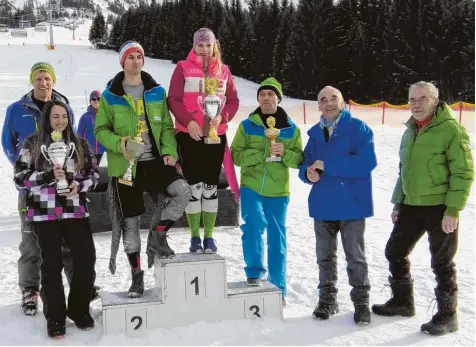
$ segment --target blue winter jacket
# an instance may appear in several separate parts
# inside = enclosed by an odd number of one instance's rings
[[[313,185],[308,199],[309,213],[311,217],[318,220],[333,221],[352,220],[361,219],[373,216],[373,206],[371,173],[377,164],[374,147],[373,132],[363,121],[352,117],[348,111],[344,110],[338,123],[328,141],[325,141],[324,131],[320,124],[316,124],[308,131],[309,139],[304,151],[304,159],[299,169],[299,177],[306,183]],[[316,160],[324,161],[324,172],[319,181],[313,184],[307,180],[306,171]]]
[[[40,123],[41,112],[33,101],[32,96],[34,91],[32,90],[21,98],[20,100],[10,105],[7,109],[4,123],[2,131],[2,145],[4,153],[12,165],[14,165],[23,143],[24,139],[30,135],[36,132]],[[74,115],[72,109],[70,108],[68,99],[63,95],[54,90],[53,89],[52,99],[61,101],[67,104],[71,115],[72,125],[74,125]]]
[[[96,140],[94,133],[94,126],[96,114],[96,110],[90,105],[89,105],[86,113],[83,114],[79,121],[77,132],[78,135],[86,140],[91,150],[95,154],[103,154],[106,148]]]

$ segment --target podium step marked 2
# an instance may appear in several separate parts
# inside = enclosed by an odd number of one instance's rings
[[[244,282],[227,282],[225,259],[217,254],[201,254],[181,253],[170,259],[161,259],[156,257],[154,265],[154,272],[156,287],[146,290],[142,298],[132,299],[127,297],[127,292],[110,293],[102,291],[101,296],[103,312],[103,331],[105,335],[121,333],[134,334],[141,334],[145,329],[164,328],[187,325],[200,321],[217,321],[235,319],[260,319],[264,317],[273,317],[282,319],[282,295],[281,290],[269,282],[263,280],[263,285],[258,287],[250,287]]]

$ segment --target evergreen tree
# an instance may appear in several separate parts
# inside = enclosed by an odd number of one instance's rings
[[[294,20],[295,9],[293,3],[287,0],[283,0],[281,4],[280,15],[280,21],[278,30],[274,45],[272,60],[272,73],[279,81],[284,82],[283,80],[285,77],[284,65],[284,61],[288,45],[289,40],[292,32],[292,24]]]
[[[440,99],[449,101],[474,101],[474,27],[474,1],[470,0],[306,0],[300,0],[296,9],[292,0],[246,0],[247,9],[243,9],[241,0],[209,0],[139,1],[133,0],[128,10],[114,21],[109,15],[107,21],[113,25],[107,42],[117,49],[126,40],[134,39],[141,43],[148,54],[156,58],[177,61],[185,58],[191,49],[194,32],[201,27],[207,27],[214,31],[221,45],[223,59],[234,74],[258,82],[271,75],[281,81],[287,95],[314,100],[319,90],[326,85],[332,85],[340,89],[346,97],[364,103],[385,100],[396,104],[407,102],[409,84],[422,80],[433,81],[440,90]],[[90,39],[93,45],[105,40],[107,33],[103,15],[97,14],[90,30]],[[17,21],[28,15],[32,2],[26,1],[25,8],[12,14],[0,6],[0,16],[14,17]],[[36,15],[46,16],[44,6],[40,6]],[[109,2],[110,6],[122,6],[119,0]],[[94,7],[89,0],[81,0],[81,7],[87,7],[84,2]]]
[[[90,30],[89,35],[89,41],[94,45],[96,45],[101,42],[101,43],[106,41],[107,39],[107,29],[104,17],[102,13],[100,12],[99,11],[93,20]]]
[[[286,80],[287,84],[286,89],[290,96],[316,100],[318,91],[330,82],[330,74],[326,67],[330,65],[332,57],[329,53],[333,43],[332,40],[331,32],[334,25],[333,21],[335,10],[332,0],[301,0],[296,11],[296,19],[293,24],[293,28],[285,58],[284,68],[287,72]]]
[[[445,14],[447,18],[447,27],[446,40],[448,54],[443,58],[443,63],[446,79],[446,89],[442,97],[449,102],[458,101],[465,101],[474,103],[475,99],[475,39],[474,35],[475,29],[475,22],[474,18],[475,8],[475,3],[471,0],[466,0],[459,2],[448,1]]]

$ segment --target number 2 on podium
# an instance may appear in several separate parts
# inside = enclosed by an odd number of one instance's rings
[[[190,283],[192,286],[194,283],[195,287],[195,295],[199,295],[199,280],[197,275]]]

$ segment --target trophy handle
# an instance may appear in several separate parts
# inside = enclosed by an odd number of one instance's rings
[[[205,107],[203,105],[203,99],[201,95],[199,95],[198,98],[198,103],[199,107],[203,114],[204,113],[205,115],[206,111],[205,113]]]
[[[40,148],[40,150],[45,159],[51,164],[53,164],[52,160],[48,157],[46,149],[46,145],[41,145]]]
[[[218,115],[220,115],[220,117],[223,110],[225,107],[226,100],[226,96],[224,94],[222,100],[220,107],[220,109]],[[228,122],[228,119],[225,119],[226,122]]]
[[[76,147],[74,143],[72,142],[70,142],[69,146],[70,154],[68,158],[68,160],[71,159],[76,149]]]

